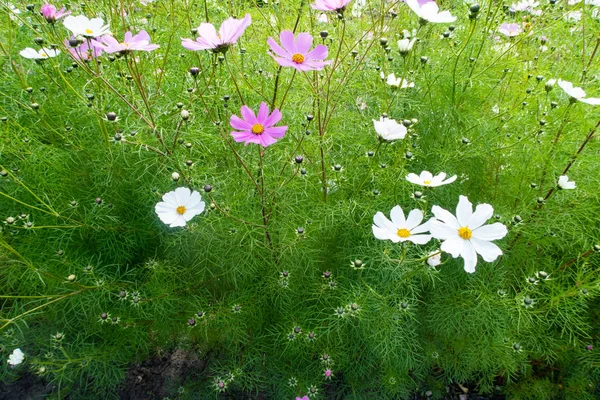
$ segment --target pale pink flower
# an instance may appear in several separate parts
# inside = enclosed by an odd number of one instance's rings
[[[211,50],[216,53],[221,52],[225,53],[230,46],[236,43],[239,38],[251,23],[251,16],[248,14],[241,20],[230,18],[222,22],[218,33],[213,25],[209,23],[202,23],[198,28],[198,38],[195,40],[182,38],[182,46],[186,49],[195,51],[202,50]]]
[[[339,12],[344,10],[347,5],[351,0],[316,0],[311,6],[313,9],[323,11],[334,11]]]
[[[40,13],[47,21],[49,23],[55,23],[59,19],[68,15],[71,14],[71,11],[66,11],[65,7],[58,11],[54,5],[48,3],[41,6]]]
[[[230,119],[230,125],[235,129],[242,132],[232,131],[231,134],[236,142],[253,143],[259,144],[265,147],[275,143],[276,141],[284,136],[288,128],[287,126],[273,126],[281,120],[282,116],[280,111],[275,108],[270,115],[267,104],[262,102],[257,116],[250,108],[245,105],[241,107],[242,119],[233,114]]]
[[[278,44],[273,38],[269,37],[267,42],[274,53],[273,57],[281,66],[292,67],[299,71],[321,70],[327,65],[332,61],[325,61],[328,55],[328,48],[320,44],[310,51],[313,41],[313,37],[308,33],[299,33],[296,38],[292,31],[285,30],[280,33],[280,40],[283,47]]]
[[[119,42],[113,37],[109,35],[105,35],[97,42],[96,46],[102,48],[105,52],[110,54],[119,52],[123,53],[133,51],[152,51],[160,47],[158,44],[150,44],[150,36],[144,29],[134,36],[130,31],[125,33],[123,42]]]
[[[84,61],[88,61],[94,58],[98,57],[103,53],[102,48],[97,46],[97,42],[93,38],[90,42],[92,46],[90,46],[87,41],[80,42],[79,46],[73,47],[70,45],[69,40],[65,40],[64,43],[70,53],[75,59]],[[73,35],[70,40],[74,40],[77,38]]]
[[[515,23],[503,23],[498,29],[498,31],[506,36],[511,37],[518,36],[521,32],[522,34],[522,29],[520,25]]]

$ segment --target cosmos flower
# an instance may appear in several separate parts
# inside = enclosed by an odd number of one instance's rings
[[[507,233],[507,227],[499,222],[488,225],[483,224],[493,216],[493,207],[488,204],[479,204],[473,213],[472,205],[466,196],[460,196],[456,211],[456,217],[446,210],[436,205],[431,208],[436,219],[429,222],[430,231],[433,237],[442,241],[441,250],[450,254],[455,258],[461,256],[464,260],[464,268],[466,272],[471,273],[475,272],[477,261],[477,254],[481,255],[485,262],[492,262],[499,256],[503,254],[501,249],[491,241],[503,238]]]
[[[426,262],[429,266],[434,267],[439,266],[441,263],[441,251],[439,250],[435,250],[437,251],[430,252],[426,261]]]
[[[14,350],[13,351],[6,362],[12,367],[14,367],[22,363],[24,359],[25,355],[24,354],[20,349],[21,348],[18,348]]]
[[[63,23],[65,27],[72,32],[74,36],[82,36],[86,38],[96,38],[109,33],[109,25],[105,25],[102,18],[97,18],[89,19],[85,16],[81,15],[77,16],[73,16],[69,15],[64,19]]]
[[[570,98],[572,102],[573,101],[578,101],[589,104],[594,105],[600,105],[600,98],[586,98],[586,93],[582,88],[578,87],[574,87],[572,83],[570,82],[559,79],[558,84]]]
[[[568,176],[564,175],[560,176],[558,180],[557,185],[560,189],[575,189],[577,184],[573,181],[569,181],[569,180]]]
[[[28,47],[20,51],[20,55],[25,58],[37,60],[44,60],[58,56],[60,53],[60,51],[47,48],[42,48],[38,51],[32,48]]]
[[[246,29],[251,23],[251,17],[249,13],[242,19],[229,18],[221,23],[218,34],[214,25],[207,23],[201,23],[198,29],[198,38],[195,40],[182,38],[182,46],[187,49],[192,51],[205,50],[210,50],[216,53],[225,53],[229,47],[237,42]]]
[[[344,10],[347,5],[351,0],[316,0],[311,6],[313,9],[323,11],[334,11],[339,12]]]
[[[310,400],[308,396],[303,396],[302,398],[298,397],[296,397],[296,400]]]
[[[54,5],[46,3],[47,4],[42,5],[40,10],[40,14],[46,19],[48,23],[55,23],[59,19],[71,14],[71,11],[66,11],[64,6],[59,12]]]
[[[292,31],[285,30],[280,33],[281,46],[271,37],[268,38],[267,42],[274,53],[273,57],[281,66],[292,67],[299,71],[321,70],[327,65],[332,61],[325,61],[328,55],[328,48],[321,44],[317,45],[313,50],[310,50],[313,42],[313,37],[308,33],[299,33],[296,38]]]
[[[402,39],[397,42],[400,54],[403,55],[407,55],[412,49],[416,41],[416,38],[408,39],[410,38],[404,38],[406,39]]]
[[[399,77],[397,79],[394,73],[389,74],[387,77],[386,83],[391,86],[393,87],[405,89],[403,88],[409,88],[414,87],[414,82],[409,82]],[[384,75],[382,71],[381,74],[381,78],[384,79]]]
[[[99,43],[91,39],[91,48],[87,41],[80,42],[79,46],[72,47],[69,40],[65,40],[64,43],[67,48],[69,52],[75,59],[84,61],[88,61],[92,59],[100,56],[103,52],[101,47],[96,45]],[[73,35],[70,39],[72,40],[76,39]]]
[[[446,173],[442,172],[435,176],[434,176],[428,171],[422,171],[420,175],[417,175],[413,173],[409,173],[406,177],[406,180],[414,184],[422,186],[431,188],[436,187],[454,182],[458,177],[455,175],[445,180],[443,179],[446,177]]]
[[[110,54],[119,52],[122,53],[141,50],[146,51],[152,51],[160,47],[158,44],[150,44],[150,36],[144,29],[134,36],[131,32],[126,32],[124,36],[124,40],[122,43],[118,42],[115,38],[109,35],[103,36],[96,46],[103,49],[105,52]]]
[[[382,139],[386,141],[391,141],[400,139],[404,139],[407,133],[406,127],[392,119],[381,117],[379,121],[373,120],[374,127],[378,136]]]
[[[436,1],[420,2],[417,0],[405,0],[405,2],[417,16],[419,16],[421,20],[433,23],[450,23],[456,21],[456,17],[452,16],[449,11],[444,11],[440,12],[438,5],[434,2]]]
[[[273,126],[281,120],[282,116],[280,111],[275,108],[270,115],[268,107],[265,102],[262,102],[257,116],[251,109],[245,105],[241,107],[241,111],[242,119],[233,114],[230,119],[230,125],[237,130],[230,133],[236,142],[245,142],[245,146],[251,143],[261,144],[265,148],[284,136],[288,128],[287,126]]]
[[[506,36],[511,37],[517,36],[518,35],[523,32],[523,31],[520,25],[515,23],[502,23],[498,29],[498,31]]]
[[[182,227],[195,216],[203,212],[205,208],[205,203],[201,198],[200,194],[196,191],[192,191],[188,188],[184,187],[180,187],[172,191],[164,194],[162,198],[163,201],[156,204],[155,211],[163,223],[167,224],[171,227]]]
[[[373,233],[376,238],[382,240],[390,240],[394,243],[409,241],[416,244],[425,244],[433,237],[429,234],[423,234],[429,231],[429,222],[422,224],[423,216],[423,212],[418,209],[412,209],[406,219],[402,207],[398,206],[393,207],[390,213],[391,221],[381,212],[377,212],[373,219],[374,223],[372,226]]]

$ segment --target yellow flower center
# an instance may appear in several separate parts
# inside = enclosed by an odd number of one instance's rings
[[[292,56],[292,61],[297,64],[301,64],[305,61],[305,57],[301,54],[297,53],[293,55]]]
[[[85,32],[86,34],[90,35],[94,32],[90,29],[86,29]]]
[[[410,231],[404,228],[397,230],[397,235],[402,238],[407,238],[411,235]]]
[[[257,124],[259,123],[255,124],[254,124],[251,129],[252,133],[256,135],[261,135],[265,130],[262,124]]]
[[[432,181],[430,180],[424,180],[423,183],[425,185],[430,185]]]
[[[39,54],[41,55],[41,56],[45,58],[49,56],[45,53],[43,52]]]
[[[184,206],[179,206],[176,208],[176,212],[180,215],[183,215],[186,211],[186,207]]]
[[[472,230],[469,228],[465,226],[458,229],[458,233],[460,237],[466,240],[470,239],[472,236]]]

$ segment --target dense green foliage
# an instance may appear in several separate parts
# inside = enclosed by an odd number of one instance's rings
[[[503,2],[482,1],[479,13],[469,17],[469,5],[448,0],[439,4],[459,18],[453,24],[422,24],[404,3],[368,0],[360,18],[347,9],[342,20],[330,13],[328,23],[319,23],[308,1],[156,1],[145,6],[106,1],[71,3],[72,15],[104,16],[115,36],[146,29],[160,49],[121,57],[102,55],[98,64],[73,60],[62,42],[70,35],[60,21],[50,26],[38,13],[15,1],[19,15],[0,0],[0,220],[1,377],[8,383],[29,370],[58,385],[57,398],[114,398],[130,363],[179,348],[210,360],[208,377],[189,381],[175,398],[218,398],[217,381],[227,382],[226,392],[261,392],[274,400],[306,395],[312,385],[324,399],[325,368],[334,371],[327,390],[341,399],[399,399],[415,393],[441,399],[452,382],[482,393],[504,393],[512,399],[598,399],[600,357],[597,348],[599,334],[599,256],[592,247],[600,241],[598,156],[600,149],[595,132],[600,107],[571,101],[559,87],[545,86],[547,79],[565,79],[597,96],[600,73],[596,52],[600,22],[592,14],[595,6],[541,3],[541,16],[510,12]],[[494,207],[495,219],[508,226],[509,235],[497,243],[505,254],[490,264],[480,258],[475,274],[465,273],[462,260],[443,254],[443,264],[434,268],[425,263],[428,253],[440,248],[436,240],[422,246],[378,241],[370,230],[374,214],[399,205],[406,210],[421,208],[429,218],[433,204],[454,212],[460,194]],[[302,73],[279,67],[267,53],[267,39],[295,26],[328,46],[331,65],[319,72]],[[268,148],[232,142],[228,118],[245,104],[256,111],[261,101],[282,110],[286,136]],[[180,40],[207,18],[217,26],[229,16],[241,17],[251,13],[253,23],[225,56],[182,49]],[[153,209],[163,194],[181,186],[199,190],[208,207],[183,229],[163,225]],[[416,119],[404,141],[379,142],[372,123],[385,113],[397,121]],[[459,175],[456,183],[423,190],[405,180],[406,174],[425,170]],[[37,63],[18,55],[38,37],[59,47],[61,56]],[[419,40],[405,57],[398,53],[396,41],[413,28]],[[525,21],[524,34],[495,38],[499,24]],[[379,74],[405,77],[415,88],[392,89]],[[27,355],[24,363],[13,369],[4,361],[17,346]],[[576,190],[553,190],[561,174],[578,183]],[[568,21],[566,11],[583,11],[581,21]],[[198,77],[189,75],[189,67],[200,67]],[[115,123],[106,119],[108,111],[119,116]]]

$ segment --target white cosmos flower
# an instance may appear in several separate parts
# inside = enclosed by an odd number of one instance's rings
[[[85,15],[74,16],[68,15],[63,21],[64,26],[72,32],[75,37],[80,35],[87,38],[93,38],[108,34],[110,29],[109,25],[105,25],[102,18],[96,18],[88,19]]]
[[[13,350],[7,361],[8,364],[13,367],[22,363],[24,359],[25,355],[24,354],[20,349],[21,348],[16,348],[18,349]]]
[[[395,243],[409,241],[416,244],[426,244],[431,238],[431,234],[423,234],[429,231],[429,222],[420,225],[423,219],[423,214],[421,210],[417,209],[412,209],[406,219],[404,213],[400,206],[394,206],[390,213],[391,221],[381,212],[377,212],[373,218],[374,224],[372,227],[373,233],[376,238],[382,240],[390,240]]]
[[[403,55],[405,55],[409,53],[412,49],[417,39],[415,38],[410,39],[408,38],[404,38],[406,39],[402,39],[397,42],[399,50],[399,52]]]
[[[455,175],[445,180],[446,173],[442,172],[435,176],[434,176],[428,171],[422,171],[420,175],[416,175],[415,173],[410,173],[406,176],[406,180],[414,184],[426,187],[436,187],[454,182],[458,177]]]
[[[456,17],[451,15],[449,11],[444,11],[440,12],[438,6],[435,1],[430,1],[420,6],[418,0],[405,0],[405,2],[411,9],[414,12],[423,20],[433,23],[450,23],[456,21]]]
[[[441,250],[450,254],[455,258],[461,256],[464,260],[464,268],[467,273],[474,273],[477,263],[477,254],[481,255],[485,262],[492,262],[499,256],[503,254],[501,249],[490,241],[503,238],[507,233],[507,227],[499,222],[488,225],[483,224],[493,216],[493,207],[488,204],[479,204],[473,213],[472,205],[466,196],[460,196],[456,211],[456,217],[446,210],[436,205],[431,208],[436,220],[430,221],[429,225],[432,236],[442,241]]]
[[[392,119],[381,117],[379,121],[373,120],[375,130],[378,136],[382,139],[387,141],[391,141],[395,140],[402,139],[406,136],[407,130],[405,126],[399,123]]]
[[[570,82],[559,79],[558,84],[565,92],[571,99],[593,105],[600,105],[600,98],[586,98],[586,93],[582,88],[578,87],[574,87],[572,83]]]
[[[414,87],[414,82],[408,82],[408,81],[401,78],[396,78],[395,74],[391,72],[391,74],[387,76],[387,80],[386,83],[391,86],[398,88],[403,88],[401,89],[407,88]],[[382,71],[380,75],[382,79],[384,79],[384,75]]]
[[[23,57],[29,59],[42,60],[50,58],[55,57],[60,54],[60,51],[47,48],[42,48],[38,51],[32,48],[28,47],[24,49],[18,53]]]
[[[427,261],[426,261],[429,266],[434,267],[439,266],[441,263],[441,251],[439,250],[435,250],[437,251],[430,252],[428,255]]]
[[[568,176],[564,175],[559,177],[557,184],[560,189],[575,189],[577,184],[573,181],[569,181],[569,180]]]
[[[156,204],[155,210],[162,222],[172,227],[180,227],[185,226],[187,221],[191,220],[195,216],[203,212],[205,208],[205,202],[201,200],[199,192],[191,190],[185,187],[180,187],[175,190],[167,193],[162,198],[163,201]]]

